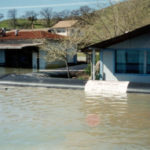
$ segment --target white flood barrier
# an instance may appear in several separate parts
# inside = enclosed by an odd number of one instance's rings
[[[91,94],[91,96],[105,94],[112,94],[116,95],[121,94],[125,94],[127,93],[127,89],[129,84],[129,82],[113,81],[100,81],[94,80],[90,80],[86,83],[85,87],[85,91],[86,95],[90,96]]]

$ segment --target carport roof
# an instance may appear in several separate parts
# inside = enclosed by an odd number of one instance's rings
[[[21,49],[27,47],[37,46],[43,44],[41,43],[31,43],[29,44],[0,44],[0,50],[5,49]]]

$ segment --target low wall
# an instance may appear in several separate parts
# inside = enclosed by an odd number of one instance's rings
[[[106,93],[111,94],[116,94],[133,93],[146,93],[150,94],[150,84],[142,83],[137,83],[122,81],[108,81],[90,80],[86,83],[85,88],[85,93],[89,95],[95,95],[108,94]]]

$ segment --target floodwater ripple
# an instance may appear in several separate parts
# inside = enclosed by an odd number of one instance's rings
[[[98,150],[96,149],[105,150],[109,149],[114,150],[126,150],[124,149],[133,150],[145,150],[150,149],[150,141],[149,143],[150,135],[150,95],[137,94],[115,95],[111,95],[87,96],[84,91],[78,90],[51,89],[41,88],[11,88],[0,88],[0,149],[7,150],[50,150],[48,149],[55,150]]]

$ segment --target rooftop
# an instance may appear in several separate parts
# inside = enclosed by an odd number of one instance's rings
[[[79,21],[75,20],[67,20],[63,21],[60,21],[51,28],[68,28],[73,26]]]
[[[95,44],[89,46],[82,49],[83,53],[85,50],[85,52],[93,50],[90,48],[95,48],[98,52],[100,48],[106,48],[111,46],[112,45],[125,41],[125,40],[133,38],[149,32],[150,32],[150,24],[149,24],[145,26],[143,26],[127,33],[123,34],[119,36],[114,37],[100,42],[99,43],[95,43]]]
[[[53,34],[52,33],[42,30],[21,30],[19,31],[17,36],[15,35],[15,31],[10,31],[5,33],[7,34],[4,36],[0,36],[0,39],[1,41],[6,40],[19,40],[34,39],[45,39],[43,38],[50,39],[60,39],[64,37],[59,35]]]
[[[1,50],[8,49],[21,49],[27,47],[37,46],[43,44],[41,43],[25,43],[27,44],[23,43],[25,44],[0,44],[0,50],[3,49]]]

